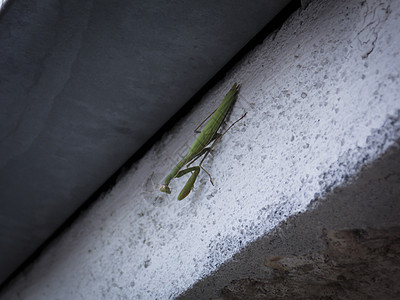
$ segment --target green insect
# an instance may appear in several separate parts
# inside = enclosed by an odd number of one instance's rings
[[[170,172],[165,179],[159,191],[170,194],[171,191],[168,185],[173,178],[182,176],[190,172],[193,173],[178,196],[178,200],[182,200],[190,193],[199,174],[202,168],[208,175],[212,184],[213,184],[211,176],[201,165],[214,146],[229,129],[240,120],[245,117],[246,113],[239,119],[232,124],[225,132],[221,134],[217,132],[237,97],[240,87],[236,82],[226,95],[219,107],[198,126],[195,130],[196,133],[200,133],[186,154]],[[189,167],[189,165],[202,156],[204,155],[199,165],[194,167]],[[209,117],[210,119],[201,132],[196,131]],[[181,168],[187,164],[187,168],[181,171]],[[207,146],[214,140],[213,144],[209,148]]]

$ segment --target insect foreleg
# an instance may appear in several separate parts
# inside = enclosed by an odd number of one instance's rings
[[[188,172],[193,171],[192,175],[191,176],[178,196],[178,200],[181,200],[185,198],[190,192],[194,186],[194,184],[198,176],[200,171],[200,167],[196,166],[198,167],[195,167],[189,168],[180,172],[180,173],[186,171]],[[187,170],[191,169],[190,171],[187,171]],[[183,175],[182,173],[181,176]]]
[[[177,178],[181,177],[186,174],[197,170],[199,167],[197,166],[195,167],[191,167],[180,171],[176,176]]]

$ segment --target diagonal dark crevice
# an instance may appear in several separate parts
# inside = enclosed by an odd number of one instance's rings
[[[177,299],[333,299],[396,299],[400,297],[400,256],[400,139],[392,146],[381,157],[363,168],[356,178],[350,179],[346,184],[334,189],[324,198],[314,200],[310,205],[309,210],[291,217],[266,235],[244,249],[211,275],[201,280]]]

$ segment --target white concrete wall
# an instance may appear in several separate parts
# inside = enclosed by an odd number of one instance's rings
[[[296,12],[280,30],[270,35],[260,46],[247,56],[225,77],[183,121],[178,124],[139,162],[118,183],[112,191],[105,195],[61,237],[51,245],[35,263],[4,290],[0,299],[169,299],[179,295],[200,279],[210,274],[233,255],[292,215],[306,210],[308,205],[314,198],[323,196],[332,187],[344,184],[346,176],[355,176],[362,166],[377,159],[399,138],[400,112],[400,34],[400,1],[319,1],[315,0],[303,11]],[[182,201],[175,200],[186,178],[174,180],[171,185],[173,192],[170,196],[158,193],[157,186],[194,140],[193,129],[217,105],[235,80],[242,85],[238,100],[228,122],[232,122],[247,111],[247,117],[235,126],[222,140],[204,165],[213,176],[215,187],[210,184],[207,175],[203,172],[191,194]]]

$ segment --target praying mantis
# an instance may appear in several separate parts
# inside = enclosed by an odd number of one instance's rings
[[[200,134],[198,136],[189,149],[187,153],[177,164],[166,177],[159,191],[169,194],[171,193],[169,186],[170,181],[174,178],[179,177],[191,172],[193,172],[178,196],[178,200],[182,200],[190,193],[199,174],[201,169],[207,173],[210,179],[211,184],[213,184],[212,177],[201,165],[214,146],[230,128],[246,116],[246,113],[232,124],[229,127],[225,132],[221,134],[217,132],[234,103],[241,87],[235,82],[233,86],[226,95],[219,107],[202,122],[195,130],[195,132]],[[189,167],[192,163],[203,155],[204,155],[198,166],[193,167]],[[200,132],[196,130],[209,118],[211,119],[208,122]],[[181,169],[185,164],[187,168],[181,171]],[[207,147],[213,140],[214,141],[211,146]]]

